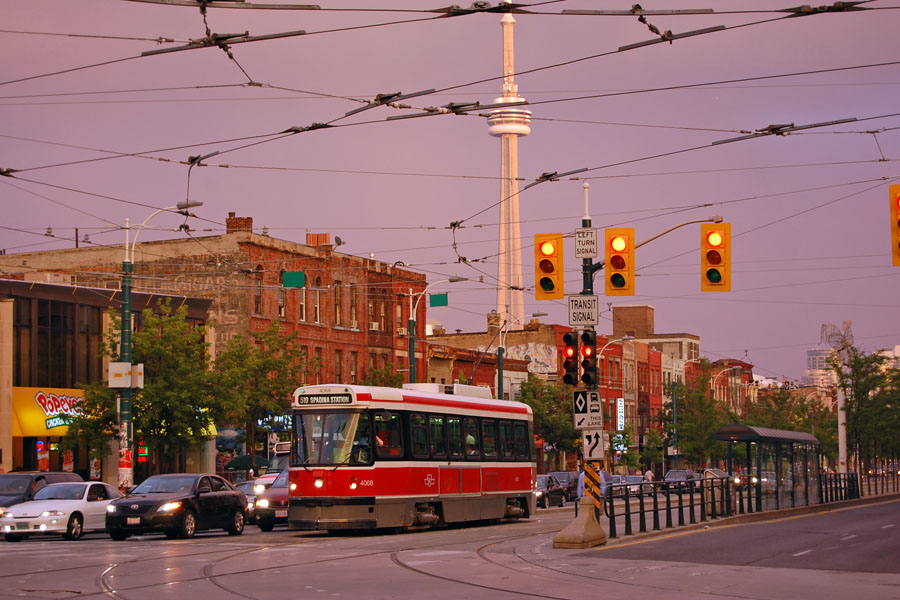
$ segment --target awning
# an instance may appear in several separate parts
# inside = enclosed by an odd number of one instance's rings
[[[739,424],[731,424],[719,428],[709,439],[713,440],[736,441],[765,442],[783,441],[819,445],[818,439],[809,433],[766,428]]]

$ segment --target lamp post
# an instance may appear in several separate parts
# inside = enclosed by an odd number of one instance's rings
[[[504,395],[503,359],[505,351],[505,339],[504,330],[507,336],[508,335],[509,329],[508,322],[504,321],[501,327],[499,343],[497,353],[498,359],[497,363],[498,367],[497,373],[497,399],[503,399]],[[535,312],[530,315],[530,317],[535,318],[549,315],[545,312]],[[519,322],[517,318],[515,322]]]
[[[132,355],[132,275],[134,268],[134,251],[139,234],[150,219],[162,212],[177,211],[187,216],[189,208],[201,206],[202,202],[186,200],[174,206],[157,210],[145,219],[137,229],[133,240],[129,241],[130,226],[127,218],[125,226],[126,238],[124,249],[125,253],[123,263],[120,354],[119,361],[131,365]],[[118,484],[120,488],[131,488],[134,483],[133,456],[133,426],[132,411],[133,389],[130,384],[120,393],[119,412],[119,449]]]
[[[454,283],[468,280],[468,278],[454,276],[447,279],[433,282],[427,285],[421,292],[414,294],[412,288],[409,289],[410,307],[408,326],[409,383],[416,383],[415,339],[416,318],[419,302],[425,295],[429,289],[435,285],[443,283]],[[413,296],[417,296],[414,304],[413,300]]]
[[[617,342],[633,340],[635,337],[631,335],[627,335],[608,341],[597,353],[597,361],[598,369],[601,368],[601,361],[603,353],[610,345]],[[610,431],[612,431],[612,423],[610,423]],[[610,413],[610,421],[612,421],[612,416]],[[607,451],[604,449],[604,453]]]
[[[735,366],[728,367],[720,371],[713,377],[711,387],[712,400],[716,401],[716,387],[715,389],[716,381],[719,376],[728,371],[739,368],[741,367],[737,365],[733,365]]]
[[[674,381],[672,385],[673,420],[673,445],[675,452],[673,463],[673,468],[678,470],[679,446],[678,441],[677,418],[677,398],[678,382]],[[696,358],[685,361],[684,365],[694,362],[698,362],[702,360],[701,358]]]

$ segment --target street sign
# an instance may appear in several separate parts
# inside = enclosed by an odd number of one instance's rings
[[[583,430],[602,428],[602,411],[600,397],[598,392],[590,391],[575,391],[573,401],[574,428]]]
[[[567,295],[568,303],[569,325],[573,327],[580,326],[594,326],[598,325],[599,307],[598,295],[579,295]]]
[[[598,256],[597,247],[597,228],[577,228],[575,231],[575,255],[576,259],[593,258]]]
[[[599,429],[590,429],[582,431],[582,451],[584,460],[588,461],[595,460],[601,460],[605,457],[604,448],[604,440],[603,431]]]

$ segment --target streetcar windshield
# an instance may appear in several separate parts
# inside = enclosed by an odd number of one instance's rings
[[[297,447],[297,458],[300,465],[337,465],[346,464],[353,465],[370,464],[372,457],[368,414],[352,412],[316,412],[296,414],[295,420]]]

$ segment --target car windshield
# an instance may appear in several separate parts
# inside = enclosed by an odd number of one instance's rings
[[[254,491],[254,482],[252,481],[241,483],[238,489],[248,495],[252,495]]]
[[[619,484],[623,483],[623,477],[620,475],[611,475],[610,477],[611,483],[615,484]]]
[[[31,475],[4,474],[6,475],[0,475],[0,495],[17,495],[25,492],[31,479]]]
[[[81,500],[84,495],[84,491],[86,484],[71,483],[65,484],[56,484],[47,486],[38,491],[33,498],[35,500]]]
[[[303,414],[295,420],[297,429],[296,434],[296,453],[301,465],[321,465],[366,464],[371,456],[369,436],[369,419],[366,414],[355,412],[316,412]]]
[[[632,483],[639,483],[643,481],[643,477],[641,476],[627,476],[626,478],[627,482]]]
[[[275,488],[284,488],[288,487],[289,471],[282,471],[278,476],[272,483],[270,487]]]
[[[570,478],[570,474],[567,472],[555,472],[551,474],[562,484],[566,484]]]
[[[544,488],[547,487],[548,483],[548,476],[546,475],[538,475],[536,481],[536,486],[540,488]]]
[[[686,480],[687,476],[685,471],[670,471],[665,475],[665,479],[670,481],[675,480]]]
[[[194,476],[185,476],[183,477],[150,477],[135,488],[132,493],[137,494],[169,493],[180,492],[187,493],[192,491],[196,477]]]
[[[270,462],[266,472],[269,473],[276,473],[288,470],[290,460],[290,456],[289,452],[284,454],[278,454],[274,455],[270,458]]]

